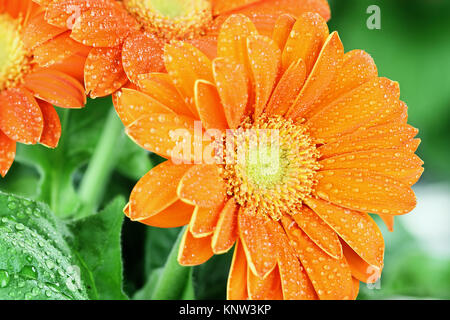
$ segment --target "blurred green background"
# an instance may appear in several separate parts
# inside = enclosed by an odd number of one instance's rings
[[[419,203],[413,213],[396,218],[395,233],[389,233],[381,221],[377,220],[385,236],[386,247],[385,266],[380,284],[371,289],[362,283],[359,299],[450,299],[450,147],[450,0],[330,0],[332,18],[329,24],[331,30],[337,30],[347,51],[354,49],[363,49],[372,55],[378,67],[379,74],[400,83],[402,99],[409,105],[409,123],[420,129],[419,137],[423,140],[418,152],[425,163],[425,172],[419,183],[414,187]],[[0,181],[0,190],[21,194],[49,203],[53,211],[62,218],[67,218],[67,214],[74,210],[78,200],[75,190],[86,169],[86,165],[95,150],[110,108],[110,97],[89,102],[85,109],[68,112],[58,110],[64,125],[63,137],[58,148],[52,151],[41,147],[19,147],[16,161],[7,177]],[[179,229],[165,230],[152,228],[126,220],[123,231],[122,239],[125,274],[125,289],[130,297],[143,298],[150,296],[155,280],[161,271]],[[152,166],[162,160],[152,155],[147,155],[122,134],[115,146],[121,156],[114,160],[112,181],[107,186],[102,206],[119,194],[127,198],[136,181]],[[197,299],[223,299],[230,260],[230,254],[215,257],[205,264],[195,268],[190,276],[194,279],[195,293]],[[366,11],[370,5],[378,5],[381,11],[381,30],[368,30],[366,23],[370,15]]]

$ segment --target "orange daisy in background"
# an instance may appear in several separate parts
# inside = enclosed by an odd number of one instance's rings
[[[79,69],[84,63],[86,56],[84,46],[70,39],[65,29],[56,28],[47,24],[44,19],[44,14],[41,7],[30,0],[0,0],[0,59],[2,63],[0,67],[0,175],[5,176],[13,162],[16,150],[16,142],[27,144],[35,144],[39,143],[52,148],[57,146],[61,133],[61,124],[53,105],[66,108],[79,108],[84,106],[86,99],[83,86],[78,79],[82,79]]]
[[[232,15],[224,23],[218,37],[218,57],[212,61],[198,49],[186,42],[173,42],[165,47],[164,63],[167,73],[149,73],[139,81],[141,90],[123,89],[116,98],[116,109],[126,128],[128,135],[142,147],[169,159],[151,170],[135,186],[124,212],[131,219],[151,226],[168,228],[188,225],[180,246],[178,259],[180,264],[190,266],[202,264],[215,254],[222,254],[234,247],[234,254],[229,275],[227,297],[233,299],[353,299],[357,296],[360,282],[373,283],[380,277],[384,258],[384,240],[377,225],[368,213],[383,215],[388,222],[393,216],[407,214],[416,206],[416,199],[411,187],[421,176],[423,162],[414,154],[421,140],[415,138],[418,131],[407,123],[407,105],[401,101],[398,83],[379,77],[373,60],[366,52],[357,49],[346,53],[336,31],[330,34],[325,20],[317,13],[304,13],[296,19],[288,15],[279,16],[271,37],[260,35],[251,20],[242,15]],[[191,164],[194,156],[174,152],[196,134],[196,120],[200,120],[204,129],[233,130],[233,140],[242,142],[251,161]],[[249,129],[258,134],[269,128],[279,133],[278,153],[272,153],[266,158],[252,148],[243,133]],[[219,150],[223,141],[217,139],[201,151]],[[188,133],[182,141],[172,138],[181,129]],[[236,160],[237,152],[232,147],[228,158]],[[190,150],[198,149],[200,142],[193,139]]]
[[[216,39],[218,26],[232,13],[240,12],[249,15],[260,30],[270,34],[277,17],[284,12],[296,16],[306,11],[319,12],[327,21],[331,14],[326,0],[149,0],[145,1],[137,0],[70,0],[66,1],[54,0],[39,0],[38,2],[47,7],[45,18],[51,25],[72,30],[71,37],[79,42],[92,47],[84,68],[86,92],[93,98],[110,95],[130,81],[136,85],[141,74],[163,71],[164,65],[162,57],[164,44],[171,40],[188,40],[208,54],[213,55],[216,51]]]

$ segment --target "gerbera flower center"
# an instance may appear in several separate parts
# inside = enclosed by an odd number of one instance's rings
[[[21,82],[26,71],[30,70],[30,64],[31,58],[26,49],[21,38],[21,26],[20,19],[13,19],[9,14],[0,14],[0,62],[1,60],[0,69],[0,91],[14,86]]]
[[[284,214],[290,214],[293,208],[301,207],[304,199],[309,196],[315,183],[315,174],[319,167],[318,161],[319,155],[315,145],[310,138],[304,125],[295,123],[282,117],[269,117],[263,116],[252,122],[248,120],[233,134],[233,148],[227,148],[227,161],[224,167],[224,176],[228,186],[228,194],[234,197],[240,205],[254,210],[257,214],[261,214],[277,220]]]
[[[176,39],[189,39],[203,34],[212,20],[212,9],[210,1],[206,0],[124,0],[125,7],[142,25],[145,30],[156,33],[161,37],[169,40]]]

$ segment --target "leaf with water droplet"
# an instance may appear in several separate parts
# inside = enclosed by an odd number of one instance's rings
[[[0,299],[26,299],[30,300],[37,299],[88,299],[88,295],[75,260],[71,250],[65,240],[68,231],[65,226],[54,217],[47,206],[21,197],[0,193]]]

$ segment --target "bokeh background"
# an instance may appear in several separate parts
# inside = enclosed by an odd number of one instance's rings
[[[400,85],[402,98],[409,106],[409,123],[420,129],[419,137],[423,140],[418,152],[425,163],[425,171],[421,180],[414,188],[418,199],[418,206],[411,214],[395,218],[395,232],[389,233],[381,221],[377,220],[385,237],[386,246],[385,267],[380,284],[371,289],[362,283],[359,299],[450,299],[450,54],[450,0],[330,0],[332,18],[329,24],[331,30],[337,30],[347,51],[354,49],[364,49],[375,59],[380,75],[398,81]],[[110,98],[90,101],[84,110],[60,111],[60,117],[64,120],[66,128],[58,149],[53,150],[37,147],[19,147],[17,159],[6,179],[0,180],[0,190],[25,195],[48,203],[54,212],[62,218],[76,205],[76,188],[86,169],[86,164],[95,149],[110,106]],[[124,225],[122,239],[125,274],[125,290],[131,298],[144,298],[149,297],[178,233],[178,229],[165,230],[147,227],[127,220]],[[116,146],[125,156],[118,157],[112,177],[104,193],[103,206],[116,196],[121,195],[127,198],[137,179],[161,160],[153,155],[143,154],[124,135]],[[231,254],[214,257],[204,265],[194,268],[190,275],[194,281],[196,299],[225,299],[225,286]],[[366,11],[370,5],[379,5],[381,12],[381,30],[368,30],[366,23],[370,15]],[[53,186],[51,192],[41,192],[45,186]],[[50,194],[49,198],[42,198],[42,194]]]

